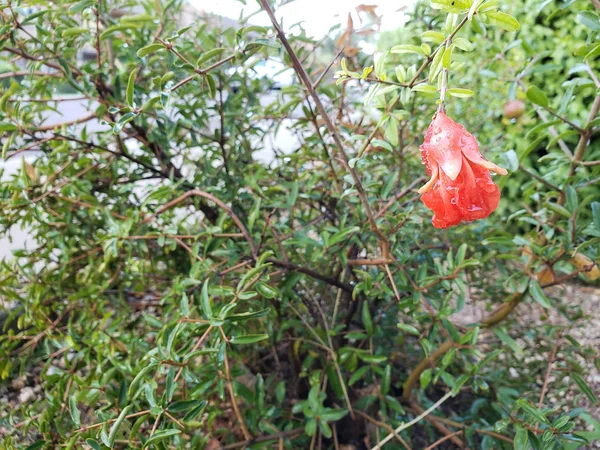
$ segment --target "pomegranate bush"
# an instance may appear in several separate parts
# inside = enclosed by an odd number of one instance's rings
[[[598,341],[591,338],[590,314],[571,292],[597,292],[600,233],[599,55],[597,2],[442,0],[416,3],[399,30],[378,34],[377,8],[361,4],[347,26],[315,42],[298,26],[283,28],[278,11],[288,2],[260,0],[254,6],[272,25],[230,24],[212,16],[189,19],[191,9],[179,1],[58,0],[27,5],[8,0],[0,13],[1,78],[0,119],[2,158],[10,163],[22,158],[21,171],[1,176],[0,236],[9,237],[18,229],[27,230],[28,244],[0,262],[0,433],[5,448],[166,448],[431,449],[435,448],[530,449],[589,448],[600,435],[598,416]],[[282,66],[276,77],[258,76],[266,60]],[[59,112],[79,109],[80,115],[62,118]]]

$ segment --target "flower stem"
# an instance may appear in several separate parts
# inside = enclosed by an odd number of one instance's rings
[[[443,67],[442,72],[442,79],[440,89],[440,100],[438,110],[444,112],[445,110],[445,99],[447,90],[448,78],[448,74],[449,70]],[[447,51],[450,46],[452,42],[452,37],[454,33],[446,40],[445,50]]]

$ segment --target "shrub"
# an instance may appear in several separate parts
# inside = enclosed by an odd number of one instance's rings
[[[182,2],[55,1],[24,10],[10,1],[3,6],[1,32],[4,92],[0,100],[3,157],[12,160],[36,149],[41,155],[2,181],[0,226],[4,235],[20,226],[32,236],[28,246],[0,264],[0,292],[5,310],[0,345],[3,411],[0,417],[6,448],[270,448],[279,442],[279,448],[434,448],[579,448],[599,437],[600,424],[585,410],[597,403],[591,372],[599,343],[588,340],[588,312],[568,293],[597,279],[600,230],[598,114],[598,14],[593,4],[530,1],[499,6],[496,1],[442,0],[416,5],[406,26],[380,35],[376,57],[359,51],[352,27],[323,42],[314,42],[301,31],[286,34],[278,27],[225,27],[213,16],[182,27]],[[502,190],[502,201],[491,217],[445,229],[434,228],[417,191],[427,180],[419,149],[434,112],[442,108],[476,137],[485,156],[510,174],[492,178]],[[256,72],[268,58],[295,70],[295,83],[282,86]],[[47,123],[66,101],[82,105],[82,116]],[[503,116],[506,102],[524,101],[524,112]],[[30,395],[13,398],[30,384]]]

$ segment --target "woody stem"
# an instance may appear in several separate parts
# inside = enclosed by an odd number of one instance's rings
[[[442,77],[440,89],[440,100],[438,108],[438,111],[445,111],[445,99],[447,90],[448,76],[448,69],[444,68],[442,70]],[[451,37],[446,40],[446,45],[445,47],[447,51],[452,41]]]

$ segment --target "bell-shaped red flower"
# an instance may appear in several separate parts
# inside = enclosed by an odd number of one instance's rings
[[[506,170],[488,161],[480,154],[477,142],[474,136],[467,132],[465,128],[451,119],[442,111],[438,111],[434,116],[421,147],[422,160],[430,179],[418,192],[422,195],[421,199],[426,206],[434,212],[432,222],[435,228],[445,228],[456,225],[463,221],[471,221],[488,217],[497,207],[500,196],[499,187],[491,180],[490,171],[503,175],[507,174]]]

